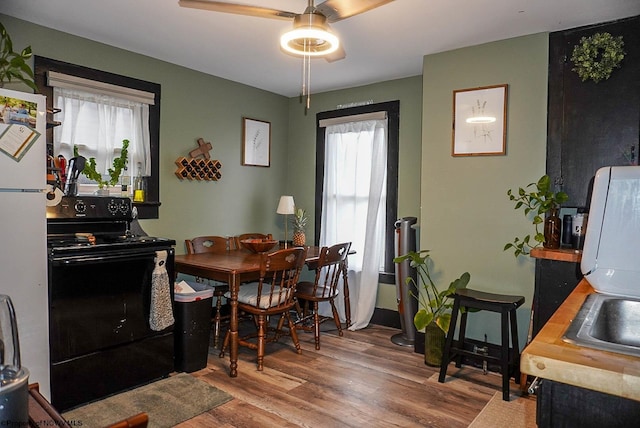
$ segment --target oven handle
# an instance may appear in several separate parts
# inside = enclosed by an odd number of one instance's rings
[[[133,260],[146,259],[155,257],[155,251],[151,252],[147,251],[143,253],[131,253],[112,255],[77,256],[70,256],[58,258],[53,258],[52,262],[60,264],[70,265],[84,263],[102,263],[120,260]]]

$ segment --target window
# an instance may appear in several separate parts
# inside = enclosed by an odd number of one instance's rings
[[[47,147],[50,155],[63,154],[67,159],[72,156],[74,145],[78,147],[80,154],[88,158],[95,157],[98,167],[105,173],[115,157],[119,156],[123,138],[129,140],[128,175],[135,175],[139,163],[143,174],[149,177],[146,203],[136,203],[139,218],[157,218],[159,202],[159,133],[160,85],[36,56],[35,61],[36,82],[41,93],[47,96],[47,109],[60,108],[61,112],[47,119],[54,121],[64,121],[64,126],[47,128]]]
[[[319,113],[317,117],[318,124],[316,142],[317,146],[316,153],[316,202],[315,231],[315,244],[320,242],[323,197],[330,196],[324,194],[324,185],[325,157],[327,149],[325,141],[327,132],[326,128],[319,125],[322,120],[382,112],[386,114],[387,121],[386,181],[384,189],[385,224],[379,228],[384,237],[384,256],[380,263],[379,282],[388,283],[395,283],[395,266],[393,262],[394,255],[395,223],[397,216],[398,157],[399,149],[399,101],[394,101]],[[363,201],[367,198],[363,195]]]
[[[114,158],[120,156],[124,139],[129,141],[128,151],[127,176],[139,173],[144,176],[148,176],[149,172],[146,167],[149,163],[148,104],[104,94],[91,93],[73,88],[58,87],[49,75],[49,84],[54,87],[54,108],[61,110],[57,117],[61,123],[54,131],[53,153],[64,155],[68,160],[74,156],[74,149],[77,148],[79,154],[87,158],[91,157],[95,158],[98,171],[103,175],[103,179],[108,180],[108,168],[112,167]],[[94,192],[97,185],[82,175],[81,191],[88,193]]]

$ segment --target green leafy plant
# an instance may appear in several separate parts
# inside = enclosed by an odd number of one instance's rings
[[[421,330],[434,321],[443,332],[448,333],[451,317],[451,310],[453,306],[453,302],[452,297],[456,290],[466,287],[470,280],[470,274],[467,272],[463,273],[460,277],[452,282],[447,289],[439,291],[432,278],[429,265],[433,262],[429,254],[429,250],[420,250],[419,252],[411,251],[404,255],[394,258],[394,263],[401,263],[410,259],[410,266],[416,269],[418,276],[418,280],[422,285],[424,292],[417,295],[410,289],[410,294],[418,300],[419,309],[414,317],[414,324],[417,330]],[[420,288],[412,276],[406,279],[407,284],[411,284],[417,292]]]
[[[543,175],[537,182],[528,184],[525,188],[519,188],[516,194],[511,188],[506,192],[510,200],[515,201],[515,205],[514,209],[523,209],[526,217],[532,216],[532,220],[535,230],[532,242],[530,233],[523,238],[515,237],[513,242],[505,244],[503,251],[513,249],[515,257],[522,255],[528,255],[531,249],[536,247],[544,242],[544,233],[539,230],[539,225],[543,224],[545,214],[553,208],[558,209],[560,205],[568,200],[568,195],[564,192],[560,191],[555,193],[550,190],[551,184],[551,178],[547,175]]]
[[[10,37],[4,26],[0,22],[0,87],[4,87],[4,82],[10,82],[15,79],[24,83],[37,92],[37,88],[33,80],[34,74],[31,68],[26,61],[31,58],[32,54],[31,46],[28,46],[19,53],[13,51],[13,45]]]
[[[129,140],[124,139],[120,155],[120,156],[114,159],[113,164],[113,168],[108,168],[109,179],[105,181],[102,175],[97,170],[95,157],[90,157],[82,172],[87,178],[96,182],[101,190],[105,185],[112,186],[116,185],[119,181],[120,175],[122,171],[126,166],[128,153]],[[80,156],[78,150],[77,146],[74,146],[74,156]]]

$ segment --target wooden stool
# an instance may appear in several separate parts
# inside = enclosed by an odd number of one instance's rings
[[[456,367],[461,367],[463,356],[484,361],[499,363],[501,368],[503,400],[508,401],[510,396],[509,387],[509,379],[514,376],[516,383],[520,383],[519,368],[520,353],[517,330],[516,309],[522,305],[526,299],[522,296],[504,295],[483,292],[471,289],[458,289],[454,295],[454,303],[450,326],[446,339],[438,382],[443,383],[445,379],[448,365],[452,360],[456,360]],[[487,310],[501,314],[501,348],[500,357],[491,356],[465,349],[467,314],[467,309]],[[463,309],[457,342],[453,342],[459,310]],[[510,359],[509,338],[509,326],[511,330],[512,355]]]

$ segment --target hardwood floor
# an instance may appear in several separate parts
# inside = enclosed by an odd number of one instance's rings
[[[191,374],[232,395],[235,399],[183,423],[178,427],[365,427],[467,427],[500,388],[500,376],[493,373],[484,375],[481,370],[469,367],[456,368],[450,364],[446,383],[437,383],[438,369],[424,365],[423,355],[414,353],[413,349],[394,345],[389,338],[399,330],[373,325],[355,332],[345,330],[342,338],[334,331],[324,331],[321,337],[321,350],[315,351],[313,334],[300,332],[302,355],[296,354],[289,338],[282,339],[282,343],[268,344],[263,373],[256,370],[254,351],[241,347],[237,378],[228,377],[228,358],[219,358],[217,349],[210,348],[208,367]],[[512,381],[512,397],[520,395],[518,388]]]

